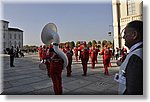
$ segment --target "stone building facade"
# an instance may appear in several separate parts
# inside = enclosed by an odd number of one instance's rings
[[[119,48],[123,47],[125,43],[124,39],[122,39],[123,35],[124,34],[122,30],[125,28],[126,24],[134,20],[139,20],[143,21],[143,1],[141,0],[112,0],[112,4],[113,16],[113,20],[114,36],[114,48],[118,47]]]
[[[1,35],[2,33],[1,38],[2,38],[1,43],[2,47],[1,50],[3,51],[7,49],[7,48],[11,48],[11,46],[15,46],[13,47],[15,48],[19,47],[17,48],[22,49],[23,47],[23,31],[17,28],[9,28],[9,22],[4,20],[0,20],[1,21],[1,25],[0,30],[1,28]]]

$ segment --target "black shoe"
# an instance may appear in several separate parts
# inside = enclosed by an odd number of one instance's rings
[[[10,67],[16,67],[14,65]]]
[[[71,77],[70,73],[69,75],[68,73],[67,77]]]

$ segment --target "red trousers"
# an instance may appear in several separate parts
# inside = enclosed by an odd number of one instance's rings
[[[96,64],[98,64],[98,61],[96,56]]]
[[[51,75],[51,78],[53,82],[53,86],[55,94],[56,95],[62,95],[62,81],[61,74],[55,74]]]
[[[57,95],[62,95],[62,82],[61,73],[58,74],[57,72],[57,74],[55,73],[51,75],[51,78],[53,82],[53,88],[56,96]]]
[[[75,55],[76,59],[76,62],[78,62],[78,55]]]
[[[92,68],[95,68],[95,63],[96,59],[94,58],[92,59],[91,60]]]
[[[42,55],[43,54],[39,53],[40,62],[42,59]]]
[[[108,75],[109,74],[108,70],[108,66],[106,65],[104,65],[105,75]]]
[[[62,76],[61,78],[62,71],[62,67],[57,66],[59,67],[55,67],[58,65],[56,65],[53,67],[52,68],[50,64],[49,73],[50,78],[51,77],[53,83],[53,87],[55,95],[62,95]]]
[[[108,69],[110,63],[110,59],[104,59],[103,61],[105,73],[105,75],[108,75],[109,74]]]

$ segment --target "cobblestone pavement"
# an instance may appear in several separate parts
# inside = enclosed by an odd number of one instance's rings
[[[47,95],[52,95],[54,94],[51,79],[47,76],[47,72],[43,70],[40,70],[38,66],[39,64],[38,54],[26,54],[24,58],[15,58],[15,62],[14,63],[15,67],[9,67],[9,57],[10,56],[1,54],[3,58],[3,93],[1,94],[16,94],[33,95],[31,94],[38,95],[42,95],[40,94]],[[118,84],[113,79],[116,72],[118,72],[118,68],[115,62],[115,60],[111,60],[112,66],[113,67],[109,67],[109,76],[104,75],[103,65],[102,63],[102,59],[99,55],[98,58],[98,65],[97,63],[95,69],[92,69],[90,63],[88,63],[88,73],[86,77],[82,75],[82,70],[81,61],[77,62],[76,62],[74,57],[73,56],[72,72],[72,76],[70,77],[66,77],[66,70],[63,70],[62,76],[63,86],[63,94],[66,95],[115,95],[117,94]]]

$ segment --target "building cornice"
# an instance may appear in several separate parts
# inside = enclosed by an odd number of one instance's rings
[[[8,21],[4,20],[0,20],[1,22],[10,23]]]
[[[18,31],[22,32],[24,31],[17,28],[8,28],[9,31]]]

